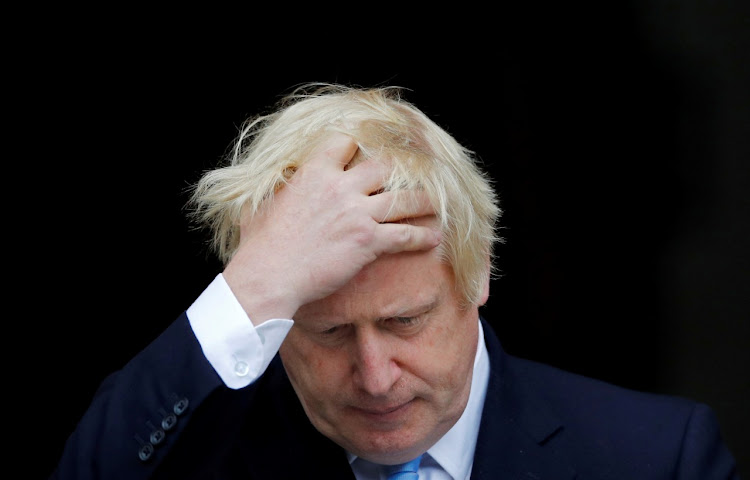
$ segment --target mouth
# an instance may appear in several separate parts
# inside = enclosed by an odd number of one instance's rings
[[[365,418],[369,421],[378,422],[392,422],[400,419],[407,415],[413,404],[414,398],[404,403],[386,406],[360,407],[353,406],[352,409],[355,413]]]

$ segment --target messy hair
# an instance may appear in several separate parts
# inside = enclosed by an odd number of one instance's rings
[[[384,191],[405,191],[420,189],[426,193],[434,208],[442,231],[440,255],[452,268],[459,296],[466,306],[477,304],[483,293],[487,275],[493,274],[493,246],[498,241],[496,224],[501,212],[489,176],[481,169],[475,156],[412,104],[404,100],[402,88],[394,87],[360,88],[328,84],[308,84],[298,88],[282,99],[273,113],[255,116],[244,123],[223,165],[205,173],[193,187],[189,203],[192,220],[211,231],[211,248],[225,265],[232,258],[239,245],[241,213],[255,215],[291,177],[315,148],[333,132],[340,132],[352,137],[359,147],[357,155],[363,158],[388,158],[391,171],[383,186]]]

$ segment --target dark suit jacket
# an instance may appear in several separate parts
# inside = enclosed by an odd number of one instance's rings
[[[69,480],[162,478],[169,479],[354,479],[344,451],[317,431],[308,420],[297,399],[278,356],[255,384],[237,391],[226,388],[203,355],[184,314],[130,363],[105,381],[66,446],[54,478]],[[738,479],[734,459],[721,440],[717,422],[710,408],[684,399],[631,391],[505,354],[491,327],[483,321],[491,371],[472,473],[472,479],[619,479],[638,480],[661,479]]]

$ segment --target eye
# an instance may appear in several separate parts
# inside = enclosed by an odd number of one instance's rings
[[[340,330],[340,326],[335,326],[321,332],[319,332],[323,335],[332,335],[336,333]]]
[[[322,338],[327,339],[334,339],[343,338],[351,332],[352,328],[352,324],[335,324],[331,326],[320,326],[323,328],[316,333]]]
[[[406,334],[415,332],[421,328],[423,316],[419,315],[420,316],[412,316],[408,317],[402,316],[389,318],[386,323],[394,331]]]
[[[402,325],[410,325],[417,322],[418,318],[419,317],[395,317],[392,319]]]

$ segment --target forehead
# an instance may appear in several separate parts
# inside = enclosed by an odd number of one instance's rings
[[[388,289],[392,286],[412,289],[412,287],[419,289],[421,285],[427,284],[429,279],[436,276],[442,278],[444,267],[435,250],[421,252],[404,252],[396,254],[389,254],[383,255],[360,271],[347,285],[337,293],[343,294],[352,293],[364,293]]]
[[[346,285],[330,296],[307,305],[301,308],[297,315],[323,315],[341,320],[353,321],[357,319],[366,319],[397,315],[417,306],[430,304],[448,295],[454,294],[452,270],[440,260],[437,249],[424,252],[404,252],[396,254],[383,255],[367,266]]]

